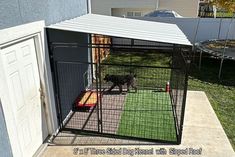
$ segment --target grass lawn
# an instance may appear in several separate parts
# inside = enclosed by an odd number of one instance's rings
[[[104,63],[121,64],[125,64],[129,65],[130,63],[134,65],[143,65],[156,66],[160,66],[169,67],[170,59],[170,55],[168,54],[160,53],[156,55],[156,53],[154,52],[133,52],[129,53],[125,52],[114,52],[116,53],[111,53],[105,61],[104,59]]]
[[[129,53],[125,52],[116,52],[110,54],[107,59],[102,62],[105,63],[117,64],[126,65],[137,65],[142,66],[144,67],[126,66],[101,65],[102,72],[101,73],[103,79],[106,74],[114,75],[118,74],[121,75],[125,75],[131,73],[136,74],[137,76],[137,86],[142,86],[156,88],[161,87],[165,87],[166,83],[166,82],[170,80],[171,69],[167,68],[153,68],[149,67],[147,68],[143,66],[145,66],[169,67],[170,60],[170,56],[171,55],[162,53],[157,55],[153,52],[147,52],[149,53],[143,52],[133,52]]]
[[[230,142],[235,150],[235,94],[235,61],[225,61],[223,66],[222,81],[221,81],[217,79],[220,62],[220,60],[207,58],[202,59],[202,67],[201,71],[194,69],[191,73],[189,80],[189,90],[196,90],[205,91],[206,94],[211,104],[225,131],[228,138],[229,138]]]
[[[138,93],[128,93],[127,97],[125,101],[124,112],[122,113],[117,134],[121,135],[144,138],[153,139],[172,141],[176,141],[176,133],[173,114],[172,109],[170,97],[168,93],[164,92],[158,92],[150,90],[138,90]]]

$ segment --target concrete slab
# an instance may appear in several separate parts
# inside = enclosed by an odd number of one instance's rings
[[[102,97],[102,118],[104,122],[103,125],[103,133],[115,134],[117,132],[120,119],[121,119],[121,115],[122,111],[124,108],[124,104],[126,96],[127,95],[104,93]],[[82,129],[89,131],[98,131],[97,125],[97,108],[95,108],[93,112],[89,111],[81,112],[74,112],[70,118],[65,126],[65,128],[80,129],[84,128]],[[86,122],[89,116],[90,117],[88,122],[86,124]],[[112,104],[115,102],[115,105]]]
[[[131,145],[109,146],[48,146],[44,153],[40,156],[46,157],[50,157],[89,156],[97,156],[98,148],[99,150],[100,156],[114,156],[110,154],[110,148],[115,149],[117,154],[119,151],[123,151],[121,155],[114,155],[117,156],[162,156],[166,157],[171,156],[177,156],[181,153],[187,153],[184,155],[179,155],[181,156],[190,157],[188,156],[211,157],[235,157],[235,154],[231,145],[221,125],[204,92],[196,91],[189,91],[188,93],[187,100],[185,116],[184,127],[182,141],[182,145],[140,145]],[[166,155],[160,154],[162,155],[156,154],[160,152],[165,153],[166,150]],[[141,154],[137,155],[141,152],[145,152],[146,155]],[[139,149],[146,149],[143,151],[139,151]],[[106,154],[102,154],[105,150]],[[155,151],[160,149],[162,151]],[[175,152],[176,154],[172,153]]]

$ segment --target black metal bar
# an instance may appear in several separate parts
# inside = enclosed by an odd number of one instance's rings
[[[134,39],[131,39],[131,45],[129,46],[133,47],[135,44],[134,43]],[[145,44],[145,46],[146,46],[146,45]],[[151,44],[151,46],[152,46],[152,45]]]
[[[175,108],[176,105],[174,103],[174,99],[172,98],[172,94],[170,91],[171,101],[172,106],[171,104],[172,110],[172,112],[174,119],[175,124],[174,122],[175,129],[176,133],[175,131],[176,135],[177,140],[178,139],[179,133],[178,126],[178,122],[176,112],[176,106]]]
[[[98,102],[97,100],[97,105],[96,110],[97,108],[96,112],[97,110],[97,122],[98,132],[100,132],[100,128],[99,121],[100,118],[98,117],[100,116],[99,113],[99,108],[100,104],[99,97],[99,90],[98,75],[98,66],[96,62],[95,66],[96,65],[95,71],[96,75],[96,91]]]
[[[177,96],[175,100],[174,97],[174,96],[172,92],[172,88],[171,84],[174,80],[174,72],[178,69],[171,69],[170,84],[171,89],[170,92],[172,107],[173,115],[175,124],[176,136],[178,140],[179,133],[179,129],[178,129],[179,127],[177,115],[176,110],[177,100]],[[176,66],[175,65],[175,56],[174,58],[175,53],[179,53],[176,48],[174,44],[174,48],[172,54],[172,67]],[[178,81],[179,80],[175,81],[177,85],[177,87],[174,87],[176,90],[177,88],[176,93],[177,91],[176,95],[178,95],[178,85]]]
[[[58,63],[67,64],[74,64],[79,65],[77,64],[81,65],[86,64],[91,64],[92,66],[92,64],[95,65],[97,64],[95,63],[88,62],[74,61],[57,61]]]
[[[153,66],[143,65],[145,66],[140,65],[136,65],[130,64],[132,65],[122,64],[116,64],[104,63],[100,63],[103,65],[119,66],[134,67],[138,67],[142,68],[140,67],[147,68],[153,68],[162,69],[160,68],[165,69],[178,69],[180,68],[168,67],[157,66]]]
[[[101,89],[102,91],[101,86],[101,82],[102,84],[101,78],[102,80],[101,75],[101,60],[100,53],[100,49],[98,46],[98,62],[99,70],[97,78],[99,78],[98,81],[99,79],[99,84],[98,91],[101,95]],[[103,132],[103,128],[102,113],[102,98],[100,95],[99,99],[100,103],[100,115],[99,124],[101,127],[101,134]]]
[[[134,42],[133,42],[134,40],[130,40],[132,41],[131,44],[107,44],[93,43],[91,42],[83,44],[72,42],[74,43],[69,43],[57,42],[53,42],[52,45],[55,46],[70,46],[83,47],[87,47],[94,46],[96,49],[99,45],[102,49],[104,47],[109,48],[111,46],[127,46],[134,47],[132,46],[141,47],[165,47],[166,49],[166,45],[170,47],[173,47],[172,44],[158,45],[146,45],[138,44],[134,44]]]
[[[64,127],[62,131],[71,131],[71,132],[83,135],[84,133],[84,135],[88,135],[104,137],[111,138],[131,140],[136,140],[148,142],[152,142],[156,143],[153,145],[156,145],[157,143],[163,145],[161,144],[173,145],[171,144],[176,145],[178,144],[177,141],[171,141],[156,139],[149,139],[137,137],[127,136],[120,135],[114,134],[102,133],[93,131],[77,129],[65,128]],[[92,143],[91,145],[93,145]],[[101,143],[100,145],[102,145]],[[108,145],[110,145],[109,143]]]
[[[218,79],[221,79],[222,70],[223,64],[224,59],[222,57],[221,59],[220,66],[219,70]]]
[[[151,112],[152,110],[144,110],[140,109],[142,110],[135,109],[131,110],[125,109],[125,111],[132,112],[142,112],[140,111],[147,112]],[[105,111],[103,110],[112,111],[123,111],[123,109],[118,109],[114,108],[116,109],[108,108],[104,108],[101,110]],[[173,110],[154,110],[156,112],[169,111],[170,112]]]
[[[81,46],[74,46],[72,45],[68,46],[61,45],[57,46],[54,46],[55,50],[57,48],[76,48],[80,47],[91,48],[98,48],[98,46],[101,48],[105,48],[120,49],[135,50],[133,51],[144,50],[163,50],[165,49],[161,49],[161,48],[165,48],[167,46],[145,46],[137,45],[130,47],[132,46],[126,45],[127,46],[123,45],[113,45],[109,47],[110,46],[101,46],[97,45],[93,46],[87,46],[83,45],[85,46],[79,45]],[[165,50],[172,50],[171,46],[170,46],[166,49]],[[148,47],[150,48],[145,48]]]
[[[81,129],[81,130],[85,130],[84,129],[86,126],[89,120],[95,109],[97,105],[95,105],[92,109],[87,118]]]
[[[60,90],[58,76],[57,65],[58,65],[57,61],[54,61],[54,67],[55,83],[55,91],[56,99],[56,103],[58,107],[58,110],[59,108],[57,115],[58,113],[59,120],[60,128],[63,128],[63,122],[62,115],[62,111],[60,101],[61,103],[60,96],[60,92],[59,92]]]
[[[108,44],[96,44],[98,43],[93,44],[92,42],[90,43],[81,44],[79,43],[68,43],[56,42],[52,42],[51,44],[54,48],[63,47],[75,47],[73,48],[81,47],[98,48],[98,47],[101,48],[122,48],[122,46],[125,47],[133,48],[134,47],[139,47],[142,49],[150,50],[145,47],[154,48],[166,48],[167,46],[167,49],[172,48],[175,46],[179,47],[186,48],[190,47],[191,49],[191,46],[186,46],[186,45],[184,46],[180,45],[180,46],[176,44],[159,45],[145,45],[133,44],[135,45],[129,44],[112,44],[114,43]]]
[[[183,102],[181,112],[180,128],[179,136],[178,136],[179,138],[177,140],[178,144],[181,144],[182,136],[183,129],[184,119],[185,113],[186,99],[187,95],[188,81],[188,75],[190,67],[190,65],[191,61],[189,60],[186,61],[185,76],[185,82],[184,87]]]
[[[201,70],[202,57],[202,55],[203,51],[201,50],[200,50],[199,63],[199,70]]]
[[[140,65],[136,65],[130,64],[132,65],[126,64],[115,64],[105,63],[101,63],[101,65],[104,65],[117,66],[133,67],[148,68],[153,68],[162,69],[160,68],[165,69],[179,69],[181,68],[167,67],[157,66],[153,66],[143,65],[145,66]],[[93,64],[93,65],[97,63],[84,62],[76,61],[77,62],[71,61],[57,61],[58,63],[73,64]]]

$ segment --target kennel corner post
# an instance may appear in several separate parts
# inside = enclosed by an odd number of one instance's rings
[[[170,83],[170,87],[171,85],[170,89],[178,89],[174,91],[176,92],[174,94],[172,90],[170,90],[170,95],[172,103],[172,109],[174,117],[175,128],[176,132],[175,132],[177,140],[176,143],[178,140],[178,133],[179,131],[177,114],[176,107],[178,99],[178,90],[179,86],[178,81],[179,77],[176,77],[175,74],[176,68],[175,70],[176,66],[175,64],[176,60],[175,53],[178,53],[178,49],[177,49],[175,44],[173,44],[173,51],[171,53],[171,66]]]
[[[103,127],[102,112],[102,95],[101,97],[102,91],[102,85],[101,85],[102,83],[101,78],[102,80],[101,73],[101,58],[100,53],[101,53],[100,49],[100,45],[97,45],[98,51],[98,69],[96,70],[97,72],[97,77],[99,81],[98,82],[98,92],[96,92],[100,94],[100,96],[98,101],[99,106],[98,110],[100,111],[98,113],[100,118],[98,119],[98,123],[100,130],[101,133],[103,133]]]
[[[60,105],[61,100],[59,91],[60,91],[58,76],[58,71],[57,64],[58,66],[58,61],[55,60],[54,57],[55,50],[57,47],[55,43],[51,42],[49,44],[49,53],[51,69],[54,73],[54,75],[52,75],[52,79],[54,80],[54,89],[53,89],[55,94],[54,97],[56,104],[57,115],[57,119],[59,124],[59,129],[62,129],[63,127],[62,111],[61,104]]]
[[[95,64],[95,68],[96,82],[96,87],[97,93],[96,91],[97,97],[98,98],[100,97],[99,96],[98,89],[99,85],[97,75],[98,77],[98,66],[96,62]],[[98,99],[97,106],[96,104],[97,118],[97,126],[98,132],[100,132],[100,128],[99,121],[100,117],[99,119],[99,103],[100,105],[99,99]]]
[[[179,135],[177,139],[177,143],[180,144],[181,144],[183,130],[184,120],[185,113],[186,101],[187,96],[188,84],[188,80],[189,72],[190,68],[191,60],[187,58],[185,61],[185,67],[184,69],[185,73],[184,88],[183,99],[181,113],[180,126]]]

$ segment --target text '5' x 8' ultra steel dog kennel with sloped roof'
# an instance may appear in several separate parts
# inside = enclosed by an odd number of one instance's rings
[[[104,137],[109,137],[117,139],[130,139],[166,143],[173,143],[178,144],[181,142],[187,90],[188,72],[191,48],[191,44],[176,25],[113,17],[89,14],[81,17],[66,21],[47,27],[48,42],[52,76],[54,84],[55,97],[57,108],[58,121],[60,125],[60,132],[64,131],[78,134],[86,134]]]

